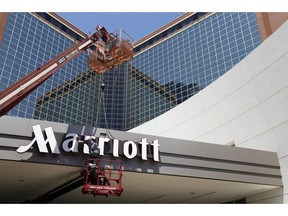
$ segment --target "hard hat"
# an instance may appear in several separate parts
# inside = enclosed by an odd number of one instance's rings
[[[97,138],[94,136],[89,137],[94,140]]]

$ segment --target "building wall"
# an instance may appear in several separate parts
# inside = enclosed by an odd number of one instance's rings
[[[288,13],[286,12],[263,12],[261,13],[256,13],[257,20],[261,37],[263,41],[279,28],[288,18]]]
[[[60,122],[68,122],[71,124],[75,124],[96,125],[96,118],[98,110],[98,99],[100,95],[98,85],[99,87],[99,77],[95,72],[91,70],[87,70],[78,75],[74,78],[65,82],[61,85],[54,88],[50,91],[46,92],[41,98],[37,98],[34,112],[34,119],[44,119],[49,121]],[[61,110],[59,109],[61,106]]]
[[[59,17],[54,14],[50,15],[46,13],[1,13],[0,23],[3,28],[0,35],[3,35],[0,48],[0,91],[11,85],[50,60],[73,45],[78,39],[83,37],[83,33],[77,34],[76,30],[66,23],[64,27],[58,20]],[[96,122],[99,93],[99,76],[87,72],[88,68],[87,63],[88,54],[84,53],[60,69],[50,78],[8,113],[8,115],[29,118],[39,119],[72,124],[96,126]],[[79,77],[78,82],[72,82]],[[106,115],[111,116],[111,112]],[[123,122],[120,127],[123,128]],[[75,38],[71,37],[72,34]]]
[[[43,21],[30,13],[9,13],[7,22],[0,49],[0,91],[11,85],[26,75],[50,60],[73,45],[74,45],[74,41],[63,34],[58,30],[48,25]],[[41,97],[47,92],[57,87],[68,80],[74,78],[79,73],[88,69],[86,62],[87,58],[87,53],[78,57],[69,64],[60,69],[50,78],[35,91],[26,98],[18,105],[14,109],[9,112],[9,115],[30,118],[34,118],[34,110],[37,99]],[[61,105],[55,108],[61,111]],[[71,105],[74,106],[73,101],[71,101]],[[53,120],[60,121],[60,118]]]
[[[7,115],[52,121],[79,125],[96,126],[97,122],[100,127],[107,127],[120,130],[125,130],[126,100],[126,77],[124,72],[127,65],[121,66],[101,76],[91,71],[87,72],[89,68],[87,64],[88,54],[85,52],[60,69],[13,109]],[[0,16],[0,45],[0,91],[3,90],[55,57],[85,37],[84,33],[78,30],[72,25],[54,13],[1,13]],[[100,84],[104,77],[107,87],[105,91],[104,103],[100,101]]]
[[[273,151],[277,152],[280,163],[284,186],[283,193],[271,194],[270,198],[274,197],[283,198],[283,202],[288,203],[288,165],[288,150],[287,143],[288,137],[287,133],[288,129],[288,76],[287,72],[288,52],[288,45],[286,41],[288,37],[288,22],[286,22],[257,48],[238,64],[223,76],[193,97],[166,113],[142,125],[131,130],[133,132],[198,141],[217,143],[224,145],[234,145],[238,147],[250,148]],[[266,201],[269,202],[269,197],[266,196]]]
[[[187,13],[181,16],[186,18],[182,24],[178,22],[180,18],[173,21],[167,32],[161,27],[157,33],[161,30],[165,37],[143,50],[139,50],[135,57],[127,63],[101,76],[90,79],[90,75],[87,71],[87,54],[83,54],[61,69],[11,111],[8,115],[82,125],[105,127],[112,129],[125,130],[132,128],[160,115],[191,97],[223,75],[261,43],[260,33],[263,29],[259,20],[259,13],[231,13]],[[49,13],[56,19],[42,19],[49,16],[45,13],[1,13],[0,20],[2,39],[0,50],[0,90],[4,89],[66,49],[77,41],[66,34],[72,31],[79,38],[83,37],[84,32],[75,33],[76,29],[67,22],[63,21],[67,27],[57,29],[59,16],[54,13]],[[288,13],[268,13],[272,31],[286,17]],[[103,104],[100,100],[99,84],[104,77],[107,86]],[[88,75],[85,79],[90,81],[76,87],[72,82],[79,76]],[[150,39],[145,37],[146,43],[160,39],[159,35],[155,35]],[[137,50],[141,45],[141,41],[137,45]],[[41,14],[41,18],[35,15]],[[170,32],[174,36],[169,36]],[[62,93],[59,89],[63,89]]]
[[[111,70],[102,75],[100,79],[100,84],[104,80],[106,87],[103,93],[101,102],[101,94],[98,100],[99,106],[99,114],[97,122],[98,127],[113,129],[125,131],[125,121],[127,113],[126,114],[127,91],[127,72],[128,64],[122,64]]]
[[[4,12],[0,13],[0,43],[1,43],[4,32],[5,27],[7,22],[8,14],[9,13],[2,13]]]
[[[164,39],[151,46],[148,50],[146,46],[144,51],[136,53],[135,57],[129,61],[130,66],[128,72],[128,81],[127,114],[127,130],[141,124],[167,111],[191,97],[209,85],[225,73],[240,61],[260,44],[261,40],[259,30],[256,19],[255,13],[219,13],[209,14],[200,18],[196,17],[192,25],[184,28],[171,37],[165,37],[166,33],[162,32]],[[137,80],[133,77],[135,69],[146,75]],[[147,96],[142,96],[143,91],[145,87]],[[159,83],[157,89],[153,84],[153,82]],[[154,97],[149,97],[148,94],[160,96]]]

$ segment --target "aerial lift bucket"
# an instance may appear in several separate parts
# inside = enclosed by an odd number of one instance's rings
[[[113,160],[92,159],[88,159],[83,162],[82,167],[82,173],[81,173],[84,177],[85,182],[81,192],[84,194],[101,195],[103,196],[114,195],[120,196],[123,191],[122,184],[122,162]]]
[[[126,32],[122,30],[118,30],[118,31],[111,33],[113,39],[108,41],[106,44],[102,41],[97,42],[95,50],[89,50],[88,59],[88,66],[95,71],[100,74],[102,74],[120,64],[126,62],[133,57],[133,40]]]

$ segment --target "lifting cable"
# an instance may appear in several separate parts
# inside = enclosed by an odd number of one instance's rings
[[[100,79],[102,81],[100,85],[100,97],[98,97],[97,110],[96,118],[95,123],[95,128],[92,128],[90,134],[92,135],[96,134],[97,128],[98,128],[98,124],[99,114],[101,110],[101,105],[103,106],[103,110],[105,126],[106,126],[106,131],[109,136],[114,139],[114,137],[111,133],[108,125],[106,111],[104,96],[104,91],[106,87],[105,81],[104,77],[103,79],[101,74]],[[114,82],[113,87],[115,83],[116,82]]]
[[[110,137],[111,138],[115,139],[113,135],[111,133],[108,125],[106,113],[105,103],[104,96],[104,91],[102,91],[102,102],[103,106],[104,118],[106,127],[106,131]]]

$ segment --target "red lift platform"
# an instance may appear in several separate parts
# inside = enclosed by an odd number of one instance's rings
[[[120,196],[123,191],[122,184],[122,162],[113,160],[93,159],[86,159],[82,165],[83,169],[81,173],[84,177],[85,182],[81,192],[84,194],[101,195],[103,196],[114,195]]]

